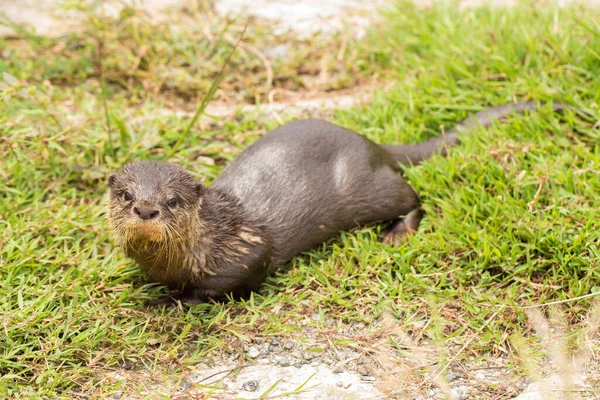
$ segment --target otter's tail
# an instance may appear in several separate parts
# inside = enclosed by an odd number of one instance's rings
[[[383,146],[393,157],[397,161],[405,165],[417,165],[423,160],[435,154],[447,155],[447,147],[457,145],[459,142],[458,134],[468,133],[479,126],[486,127],[490,126],[493,121],[515,113],[522,113],[528,110],[534,110],[540,108],[536,102],[530,101],[503,105],[487,109],[483,111],[479,112],[463,121],[447,132],[428,141],[416,144],[400,145],[385,145]],[[551,109],[558,111],[572,108],[569,104],[554,102]]]

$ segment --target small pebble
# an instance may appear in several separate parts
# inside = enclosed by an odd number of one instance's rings
[[[348,389],[352,384],[347,382],[339,381],[336,384],[336,386],[344,389]]]
[[[260,354],[260,352],[256,347],[252,346],[247,351],[247,355],[251,358],[257,358]]]
[[[453,387],[449,390],[453,398],[460,400],[466,400],[468,397],[470,391],[470,387],[466,386],[456,386],[458,387]]]
[[[272,353],[277,353],[281,351],[281,345],[278,343],[272,343],[268,345],[268,351]]]
[[[525,379],[524,378],[521,378],[515,383],[515,387],[521,390],[523,390],[527,387],[527,383]]]
[[[278,365],[282,367],[287,367],[291,365],[291,361],[290,360],[286,358],[283,358],[277,362]]]
[[[193,383],[187,380],[183,380],[180,384],[180,390],[182,391],[186,391],[191,387],[193,386]]]
[[[284,349],[289,350],[293,349],[295,346],[295,342],[292,340],[288,340],[283,344]]]
[[[322,358],[321,362],[326,365],[331,365],[335,363],[335,362],[331,357],[327,356],[326,356]]]
[[[124,393],[122,391],[119,391],[115,392],[107,398],[110,400],[119,400],[123,397]]]
[[[365,381],[372,382],[376,381],[376,378],[372,376],[368,375],[362,375],[361,378],[361,380]]]
[[[264,343],[260,352],[260,353],[262,356],[266,356],[270,353],[269,346],[270,348],[269,343]]]
[[[296,345],[293,340],[286,340],[284,344],[283,343],[283,348],[287,350],[289,350],[293,349]]]
[[[242,388],[242,390],[250,392],[252,392],[256,391],[259,387],[259,382],[255,380],[251,380],[243,383]]]

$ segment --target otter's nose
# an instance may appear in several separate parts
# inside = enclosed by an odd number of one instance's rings
[[[148,220],[156,218],[159,214],[158,210],[154,208],[140,207],[134,207],[133,210],[140,218],[144,220]]]

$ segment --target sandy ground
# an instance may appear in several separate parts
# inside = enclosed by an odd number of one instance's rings
[[[368,23],[368,11],[382,7],[386,4],[385,0],[362,1],[358,0],[306,0],[302,1],[288,0],[219,0],[214,2],[216,11],[221,15],[249,15],[279,21],[278,27],[280,31],[293,30],[300,36],[306,36],[319,32],[332,32],[350,26],[360,37]],[[13,22],[30,27],[38,34],[49,35],[60,35],[77,27],[80,21],[76,14],[63,9],[63,0],[0,0],[0,12]],[[153,18],[159,18],[166,12],[182,8],[190,4],[190,0],[137,0],[133,3],[145,9]],[[117,13],[127,1],[105,0],[103,7],[107,12]],[[9,27],[0,27],[0,35],[9,35],[15,32]]]
[[[391,2],[384,0],[266,0],[214,0],[215,10],[222,15],[235,15],[246,14],[278,21],[279,30],[294,30],[300,36],[306,36],[319,32],[333,32],[350,26],[357,36],[361,36],[369,22],[369,16],[371,11],[384,7]],[[80,20],[74,13],[67,11],[63,8],[64,0],[0,0],[0,16],[3,15],[11,21],[32,28],[36,33],[46,35],[60,35],[78,27]],[[115,13],[126,4],[134,4],[145,9],[154,18],[160,18],[165,12],[189,5],[191,0],[105,0],[102,5],[106,11]],[[456,3],[463,8],[485,4],[491,4],[495,6],[509,6],[518,2],[518,0],[461,0]],[[539,3],[555,3],[561,5],[573,3],[581,3],[591,6],[600,6],[600,0],[543,0]],[[12,28],[0,25],[0,37],[15,33]],[[431,3],[435,0],[414,0],[417,4],[426,5]]]
[[[145,389],[140,395],[168,394],[173,399],[203,398],[216,399],[257,399],[272,387],[270,394],[273,398],[340,400],[345,399],[395,399],[418,400],[451,399],[461,400],[474,399],[560,400],[575,399],[596,399],[599,385],[598,365],[593,356],[587,357],[578,369],[571,361],[558,360],[550,354],[541,361],[544,366],[543,380],[518,375],[508,358],[500,356],[481,361],[471,360],[457,361],[449,364],[436,358],[440,351],[427,343],[415,344],[408,338],[380,319],[369,326],[359,323],[336,329],[328,329],[339,325],[332,319],[327,319],[325,330],[306,329],[295,338],[261,337],[245,343],[243,347],[195,366],[177,380],[167,382],[154,380],[142,371],[120,371],[110,374],[107,379],[121,381],[125,387],[142,385]],[[359,346],[331,346],[331,338],[343,338],[355,341]],[[401,358],[388,341],[389,335],[408,349]],[[449,345],[449,358],[460,352],[462,346],[458,343]],[[117,393],[111,399],[133,399],[138,397]],[[418,369],[427,373],[414,374]]]

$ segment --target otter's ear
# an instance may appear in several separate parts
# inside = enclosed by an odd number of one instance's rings
[[[204,184],[200,182],[196,182],[195,188],[196,194],[199,198],[200,197],[206,193],[207,189],[207,188]]]
[[[108,184],[109,188],[113,189],[115,187],[116,183],[117,174],[114,172],[112,173],[110,173],[108,179]]]

